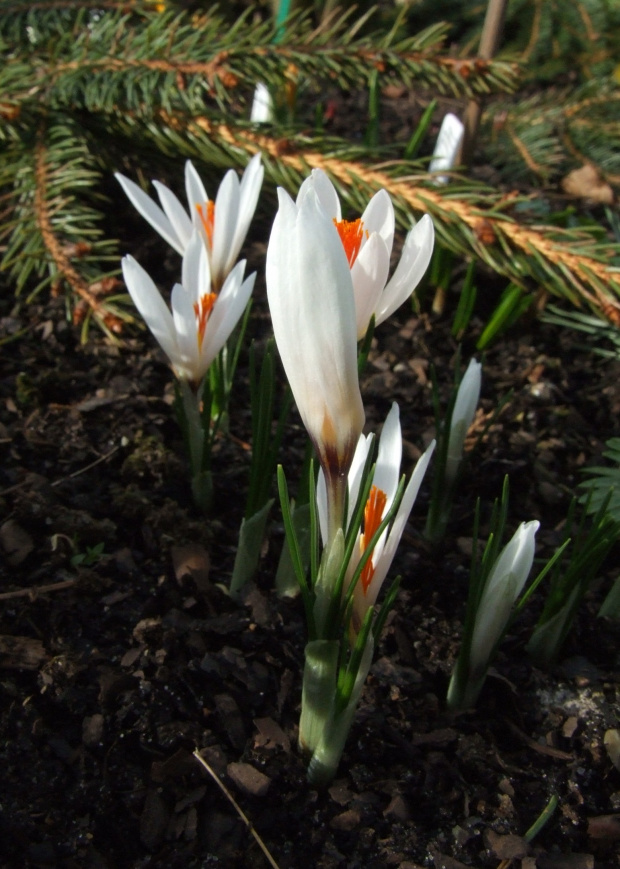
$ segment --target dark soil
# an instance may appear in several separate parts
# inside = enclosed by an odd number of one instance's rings
[[[482,497],[485,517],[507,473],[511,484],[510,523],[539,518],[538,554],[550,556],[582,467],[599,461],[605,439],[618,434],[620,365],[578,348],[572,335],[536,322],[522,322],[485,356],[479,431],[508,390],[514,393],[481,446],[458,497],[445,544],[434,554],[421,539],[429,486],[419,498],[392,572],[403,577],[398,603],[386,627],[334,785],[325,793],[310,789],[296,746],[305,629],[300,601],[277,599],[273,579],[283,540],[279,511],[275,510],[256,580],[239,606],[226,596],[247,487],[250,430],[246,356],[241,357],[228,434],[219,439],[214,456],[215,508],[207,520],[192,507],[179,432],[172,414],[172,375],[149,334],[128,335],[115,347],[93,330],[88,345],[80,346],[78,330],[64,320],[61,300],[15,311],[9,293],[1,310],[0,475],[0,727],[3,738],[0,810],[2,867],[264,867],[268,862],[235,809],[192,755],[195,747],[218,773],[281,869],[315,867],[521,867],[525,869],[601,869],[619,865],[620,778],[603,745],[604,732],[618,725],[619,626],[594,616],[618,569],[612,557],[581,610],[558,666],[549,674],[532,668],[523,650],[543,599],[539,596],[507,637],[475,711],[452,718],[445,711],[446,687],[458,648],[465,603],[475,497]],[[407,470],[434,432],[429,365],[435,364],[444,397],[452,380],[456,346],[450,335],[450,316],[435,319],[405,306],[377,332],[363,384],[369,429],[380,425],[394,399],[400,402]],[[296,416],[287,430],[282,460],[292,487],[299,473],[306,440]],[[251,330],[260,343],[270,334],[262,284],[258,284]],[[555,795],[559,805],[532,843],[522,838]],[[250,250],[251,266],[262,272],[264,249],[256,242]],[[468,339],[475,340],[482,324],[475,322]]]

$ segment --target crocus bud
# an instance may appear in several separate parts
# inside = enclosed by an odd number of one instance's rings
[[[450,429],[445,474],[446,480],[449,484],[454,480],[460,463],[462,461],[465,438],[473,420],[479,399],[481,386],[481,364],[472,358],[460,383],[452,415]]]

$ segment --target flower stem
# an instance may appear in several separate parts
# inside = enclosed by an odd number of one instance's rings
[[[320,729],[317,733],[318,739],[308,769],[307,775],[309,783],[316,787],[324,787],[331,783],[336,774],[337,770],[371,663],[374,645],[370,637],[365,645],[352,688],[345,707],[340,711],[335,713],[335,701],[331,706],[331,714],[324,720]]]
[[[312,754],[324,737],[325,730],[332,717],[337,684],[340,643],[336,640],[315,640],[308,643],[305,648],[305,660],[302,691],[302,705],[299,729],[299,748],[305,753]]]
[[[462,712],[474,706],[484,682],[484,678],[473,685],[470,681],[458,678],[455,670],[452,675],[447,694],[447,706],[451,713],[456,713]]]
[[[330,549],[333,542],[338,531],[343,529],[344,519],[344,509],[346,496],[348,489],[347,474],[334,474],[324,467],[327,495],[328,538],[325,549]]]
[[[205,414],[202,408],[203,394],[205,381],[196,388],[185,380],[179,380],[179,389],[182,401],[181,406],[185,427],[186,443],[189,455],[192,495],[197,506],[206,512],[211,508],[213,494],[212,479],[210,464],[210,413]]]

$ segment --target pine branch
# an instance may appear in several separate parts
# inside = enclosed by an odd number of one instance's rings
[[[617,4],[602,0],[580,0],[569,4],[544,0],[519,0],[511,5],[506,24],[511,37],[510,49],[523,51],[523,60],[531,71],[530,75],[540,81],[543,77],[552,82],[560,73],[580,74],[583,82],[609,73],[618,60],[620,13]]]
[[[3,12],[8,15],[14,16],[32,13],[49,13],[53,14],[60,11],[67,11],[74,12],[84,10],[102,11],[109,10],[128,12],[138,9],[149,9],[148,0],[122,0],[41,0],[41,2],[30,2],[30,0],[16,0],[12,2],[4,0],[3,7]]]
[[[149,16],[138,22],[125,15],[110,13],[95,21],[79,14],[52,38],[40,37],[35,46],[18,47],[12,52],[16,61],[27,59],[30,68],[18,88],[7,70],[8,82],[0,81],[4,91],[57,108],[70,105],[94,110],[135,110],[151,103],[154,109],[203,111],[206,97],[222,106],[237,98],[238,90],[251,94],[257,79],[279,87],[293,71],[298,80],[309,79],[316,89],[327,83],[345,88],[365,86],[375,72],[409,86],[426,86],[440,93],[467,96],[514,90],[520,71],[515,63],[456,58],[446,53],[443,45],[448,29],[445,24],[433,25],[415,36],[397,39],[397,25],[388,34],[378,31],[360,37],[358,30],[368,17],[352,22],[350,11],[315,29],[306,14],[295,15],[276,45],[272,23],[253,22],[249,12],[232,25],[219,15],[209,13],[199,19],[172,12]]]
[[[0,268],[9,272],[15,282],[18,295],[34,278],[38,280],[28,297],[28,302],[49,285],[56,294],[66,282],[78,299],[74,312],[74,323],[93,316],[108,333],[119,331],[121,320],[131,319],[119,304],[119,298],[109,294],[122,285],[113,274],[101,272],[101,262],[119,262],[116,243],[103,238],[99,223],[101,215],[83,201],[80,191],[98,184],[101,176],[93,168],[94,160],[88,152],[85,142],[77,137],[75,128],[62,118],[40,120],[34,135],[30,127],[6,149],[0,169],[0,187],[9,219],[0,226],[0,240],[7,241]]]
[[[615,0],[574,0],[568,3],[557,0],[510,0],[507,11],[504,32],[504,50],[521,59],[527,79],[539,83],[545,81],[552,85],[568,75],[572,81],[584,82],[609,75],[618,63],[620,47],[620,7]],[[474,4],[467,0],[435,0],[427,4],[416,4],[417,19],[423,27],[425,20],[443,17],[458,23],[461,35],[459,41],[461,51],[474,50],[479,43],[485,4]]]
[[[611,183],[620,183],[620,151],[617,146],[620,136],[620,91],[610,82],[603,83],[596,81],[571,92],[551,90],[515,104],[494,103],[489,109],[484,121],[485,156],[511,183],[531,181],[548,183],[556,181],[577,165],[592,162]]]
[[[45,39],[50,35],[58,35],[74,25],[76,21],[83,21],[84,14],[95,13],[95,19],[105,12],[117,12],[127,15],[131,14],[141,16],[152,15],[157,9],[158,3],[154,0],[40,0],[34,3],[27,0],[3,0],[2,7],[3,16],[0,22],[0,34],[15,44],[23,43],[31,45],[39,39]],[[31,32],[27,32],[26,27],[34,28]]]

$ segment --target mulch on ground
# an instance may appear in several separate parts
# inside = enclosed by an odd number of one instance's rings
[[[602,744],[605,731],[618,725],[618,626],[594,616],[616,570],[611,562],[585,602],[557,667],[549,674],[532,668],[524,651],[541,599],[517,623],[503,646],[476,709],[454,718],[445,712],[445,694],[464,615],[474,503],[478,495],[490,506],[508,473],[511,485],[511,528],[522,520],[539,519],[538,554],[550,555],[582,468],[599,460],[605,440],[616,434],[620,396],[620,365],[579,348],[576,336],[536,322],[522,322],[485,354],[479,430],[500,397],[514,391],[466,475],[442,550],[433,553],[421,537],[429,489],[422,491],[392,571],[403,575],[397,606],[387,624],[336,780],[325,793],[310,789],[296,745],[305,628],[299,600],[278,600],[272,583],[283,539],[279,510],[274,510],[258,574],[238,606],[226,596],[247,484],[250,430],[246,354],[242,355],[228,433],[219,440],[214,458],[215,508],[206,520],[192,507],[180,437],[172,412],[171,373],[149,334],[130,333],[115,347],[94,331],[86,347],[63,317],[61,301],[14,311],[10,297],[2,301],[1,337],[27,333],[0,346],[0,511],[0,721],[2,766],[0,836],[3,867],[262,867],[268,862],[234,809],[191,754],[197,747],[241,806],[280,867],[507,867],[569,869],[619,866],[620,777]],[[435,365],[444,397],[451,381],[456,348],[448,318],[434,318],[405,306],[377,331],[362,385],[369,428],[377,429],[395,399],[401,406],[406,471],[434,434],[429,365]],[[292,487],[301,467],[306,439],[295,415],[286,433],[282,459]],[[270,334],[262,284],[258,285],[252,331],[259,343]],[[555,794],[559,808],[531,843],[523,837]],[[253,245],[257,269],[264,247]],[[474,322],[470,341],[483,324]]]

